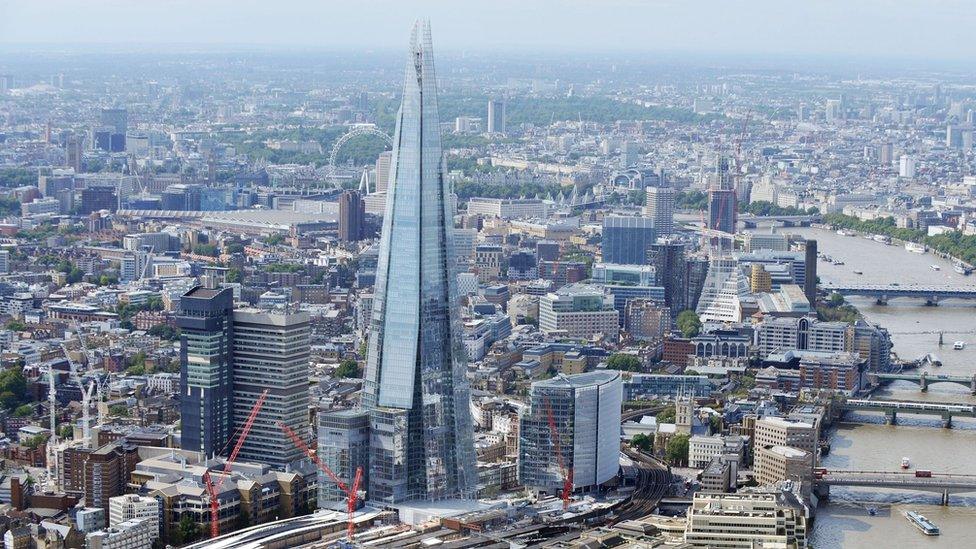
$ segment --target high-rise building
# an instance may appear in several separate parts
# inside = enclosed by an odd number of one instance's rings
[[[837,99],[827,99],[825,107],[825,118],[828,123],[840,121],[844,118],[843,113],[843,106],[841,100]]]
[[[397,114],[393,155],[376,278],[362,403],[370,415],[370,439],[368,499],[389,504],[418,499],[440,499],[472,496],[477,486],[472,425],[457,302],[451,196],[440,141],[430,23],[417,23],[412,34],[400,110]]]
[[[318,415],[318,454],[325,464],[341,479],[355,479],[357,468],[362,467],[364,476],[361,485],[368,486],[368,473],[370,434],[369,429],[370,421],[369,414],[361,410],[339,410],[335,411],[320,411]],[[342,490],[324,473],[320,472],[318,483],[318,507],[346,510],[347,493]]]
[[[708,228],[728,233],[735,233],[737,220],[737,197],[734,189],[711,188],[708,192]]]
[[[697,306],[696,310],[702,321],[737,322],[742,321],[742,311],[741,298],[749,295],[749,282],[742,272],[737,261],[730,258],[714,257],[709,262],[708,271]]]
[[[674,209],[676,198],[676,192],[674,188],[668,187],[646,187],[646,200],[644,208],[644,215],[651,219],[657,236],[670,236],[673,232],[673,225]]]
[[[809,239],[805,241],[804,252],[804,264],[805,274],[803,287],[805,296],[812,307],[816,307],[817,283],[817,266],[818,244],[816,240]]]
[[[229,288],[219,289],[199,285],[180,297],[180,308],[176,321],[182,335],[181,360],[181,447],[186,450],[197,451],[209,456],[221,451],[227,446],[232,430],[233,420],[233,291]]]
[[[890,167],[894,160],[894,146],[892,142],[886,141],[879,146],[878,159],[880,165],[884,167]]]
[[[497,133],[502,134],[506,133],[506,106],[505,101],[493,99],[488,101],[487,130],[488,133]]]
[[[899,177],[910,179],[914,178],[916,174],[916,163],[914,157],[907,155],[901,155],[899,161]]]
[[[811,470],[814,466],[817,451],[818,437],[814,425],[799,421],[795,421],[779,417],[767,417],[757,421],[755,428],[754,453],[755,458],[754,469],[757,478],[769,479],[772,474],[765,470],[767,466],[765,458],[770,457],[760,452],[761,449],[777,446],[785,446],[805,451],[806,467]]]
[[[262,392],[267,389],[269,393],[254,422],[249,435],[241,448],[239,459],[268,464],[274,467],[282,468],[305,457],[302,450],[283,437],[279,424],[286,425],[302,439],[307,441],[310,431],[308,418],[309,400],[310,320],[307,312],[270,312],[258,309],[238,309],[233,312],[233,417],[236,428],[243,425]]]
[[[571,375],[559,375],[551,379],[532,383],[529,396],[530,410],[520,421],[519,465],[521,482],[532,490],[553,494],[562,489],[565,473],[560,467],[560,461],[572,472],[573,489],[594,488],[615,477],[619,468],[619,427],[623,394],[621,373],[615,369]],[[554,440],[550,422],[555,423],[558,440]],[[557,447],[563,458],[557,458]]]
[[[351,190],[346,190],[339,196],[339,229],[338,233],[339,239],[343,242],[355,242],[363,239],[364,235],[365,211],[365,205],[359,192]]]
[[[115,133],[125,135],[127,131],[127,125],[128,119],[127,114],[127,110],[123,108],[103,108],[100,112],[99,121],[102,126],[109,128]]]
[[[647,217],[621,216],[608,215],[603,219],[602,252],[603,262],[619,264],[646,264],[648,251],[655,242],[656,236],[653,220]]]
[[[687,303],[687,270],[685,265],[684,244],[677,242],[662,242],[653,244],[648,253],[648,263],[654,267],[656,285],[664,287],[665,293],[665,304],[676,314],[688,308]]]
[[[392,151],[385,151],[380,153],[375,163],[375,173],[374,192],[386,192],[388,187],[392,157]]]

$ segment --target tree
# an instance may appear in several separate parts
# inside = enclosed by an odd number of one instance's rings
[[[27,330],[27,327],[24,322],[17,320],[10,320],[6,325],[6,329],[12,331],[18,332]]]
[[[71,424],[62,424],[58,429],[58,437],[62,439],[69,439],[73,437],[73,428]]]
[[[538,320],[534,317],[530,315],[528,315],[524,317],[523,324],[538,327]]]
[[[284,235],[278,234],[274,234],[268,236],[264,238],[264,242],[270,246],[274,246],[282,243],[285,239]]]
[[[689,449],[689,436],[685,434],[675,434],[667,443],[665,451],[665,459],[671,464],[683,464],[687,462]]]
[[[656,415],[656,419],[659,424],[664,423],[674,423],[676,416],[676,412],[675,407],[672,403]]]
[[[653,447],[653,432],[649,437],[647,434],[639,433],[633,437],[631,441],[631,445],[636,448],[642,451],[647,452],[651,451]]]
[[[109,406],[109,415],[113,416],[124,417],[130,417],[130,412],[128,407],[121,404]]]
[[[832,293],[829,298],[828,303],[831,307],[838,307],[844,304],[845,300],[841,294],[837,293]]]
[[[25,403],[25,399],[27,395],[27,382],[20,368],[14,368],[0,372],[0,404],[7,410],[13,410]]]
[[[35,412],[32,406],[28,404],[24,404],[19,406],[14,410],[13,415],[16,417],[30,417]]]
[[[178,546],[190,543],[198,539],[201,534],[200,526],[195,522],[188,512],[182,516],[176,527],[170,536],[170,541],[172,545]]]
[[[699,332],[702,325],[700,320],[696,312],[690,309],[680,312],[676,321],[676,324],[683,337],[688,338],[695,337]]]
[[[355,360],[347,359],[342,361],[335,371],[335,377],[340,378],[356,378],[360,377],[360,369],[358,364]]]
[[[167,324],[159,324],[151,327],[147,332],[147,334],[166,340],[175,341],[180,338],[180,332],[178,328],[175,328]]]
[[[608,363],[608,368],[611,369],[623,371],[640,371],[642,364],[638,357],[633,355],[622,353],[616,353],[609,358]]]
[[[238,268],[230,268],[226,275],[226,282],[231,283],[238,283],[242,282],[243,278],[242,271]]]

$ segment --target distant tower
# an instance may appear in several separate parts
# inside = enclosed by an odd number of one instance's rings
[[[377,193],[386,191],[388,186],[392,156],[392,151],[385,151],[380,153],[376,161],[375,166],[374,187],[373,192]]]
[[[488,133],[506,134],[506,106],[504,101],[492,99],[488,101],[487,129]]]
[[[673,227],[674,209],[676,198],[676,190],[670,187],[646,187],[646,201],[644,209],[644,215],[652,220],[656,235],[660,237],[670,236],[673,232]]]
[[[365,212],[364,202],[359,192],[351,190],[347,190],[340,195],[339,202],[339,239],[344,242],[356,242],[363,238],[363,231]]]

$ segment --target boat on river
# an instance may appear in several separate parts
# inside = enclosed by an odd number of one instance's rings
[[[927,247],[923,244],[912,242],[906,242],[904,247],[908,251],[912,253],[916,253],[923,254],[927,252]]]
[[[923,515],[915,511],[908,511],[906,514],[906,518],[917,528],[924,534],[927,536],[937,536],[941,534],[939,527],[933,523]]]

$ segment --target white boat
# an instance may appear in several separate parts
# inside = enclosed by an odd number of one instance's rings
[[[873,235],[872,239],[876,241],[877,242],[889,245],[891,244],[891,238],[887,236],[883,235]]]
[[[933,264],[929,266],[931,267],[930,268],[935,271],[939,271],[941,270],[940,266]]]
[[[963,341],[955,341],[953,345],[953,349],[956,350],[963,350],[967,344]]]
[[[916,511],[909,511],[905,514],[907,519],[926,536],[936,536],[940,535],[940,528],[937,526],[924,516]]]
[[[906,250],[913,253],[917,253],[921,254],[926,253],[927,247],[923,244],[912,242],[906,242],[904,246]]]
[[[845,265],[845,263],[841,260],[836,260],[835,259],[834,264],[840,266]]]
[[[957,273],[963,275],[969,275],[973,272],[969,267],[959,262],[955,262],[953,265],[953,270]]]
[[[909,457],[903,457],[901,463],[901,468],[903,469],[907,469],[911,466]]]

